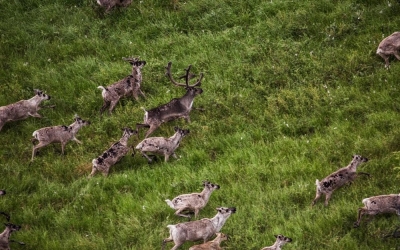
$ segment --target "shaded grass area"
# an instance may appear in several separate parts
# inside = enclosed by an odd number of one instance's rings
[[[0,135],[0,186],[9,193],[0,199],[0,210],[10,213],[13,222],[22,225],[22,230],[11,237],[27,244],[23,247],[14,244],[13,249],[157,249],[168,235],[167,225],[182,222],[163,201],[179,194],[201,191],[201,181],[206,179],[221,185],[221,189],[213,193],[208,205],[199,213],[201,218],[214,216],[216,206],[237,206],[237,212],[227,222],[221,231],[230,235],[231,240],[223,243],[226,249],[258,249],[274,243],[273,234],[283,234],[294,239],[285,249],[395,249],[399,244],[395,238],[383,238],[399,224],[396,215],[382,215],[357,229],[352,228],[362,199],[373,195],[398,193],[399,142],[400,136],[399,128],[398,62],[392,59],[390,69],[386,70],[382,59],[375,55],[376,46],[386,36],[396,31],[400,7],[397,1],[210,1],[178,1],[176,6],[170,1],[135,1],[128,9],[116,9],[107,14],[92,1],[0,1],[0,66],[0,106],[32,97],[34,88],[42,89],[53,98],[44,104],[56,105],[54,109],[41,109],[42,119],[33,118],[6,124]],[[139,155],[127,156],[112,169],[109,177],[86,178],[91,170],[91,160],[120,138],[122,127],[134,125],[144,119],[141,107],[149,109],[184,94],[184,90],[172,86],[164,74],[167,61],[173,61],[173,74],[178,77],[190,63],[195,73],[204,72],[203,94],[195,99],[194,106],[203,107],[204,111],[192,110],[190,124],[178,120],[163,125],[155,132],[154,136],[170,136],[174,126],[189,128],[192,132],[183,141],[177,153],[181,158],[165,163],[161,160],[151,165]],[[110,84],[130,74],[130,66],[120,58],[134,55],[148,62],[143,69],[143,90],[149,98],[137,100],[122,99],[112,116],[98,116],[102,101],[97,86]],[[44,147],[33,163],[29,164],[32,147],[30,140],[33,131],[42,127],[72,123],[75,114],[91,121],[91,126],[83,128],[77,136],[84,144],[67,143],[66,156],[60,156],[60,145]],[[348,164],[353,154],[360,154],[369,158],[369,162],[359,168],[371,174],[370,178],[363,177],[335,192],[328,208],[320,201],[312,210],[310,205],[315,193],[315,181]],[[132,138],[129,142],[134,146],[140,139]],[[188,249],[193,243],[186,243],[181,249]]]

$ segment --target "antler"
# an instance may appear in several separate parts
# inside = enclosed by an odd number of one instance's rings
[[[195,84],[191,85],[189,85],[189,80],[194,77],[195,77],[195,75],[190,73],[190,70],[192,66],[190,64],[186,70],[185,68],[186,74],[183,76],[179,78],[184,78],[186,83],[185,84],[181,83],[179,83],[173,79],[171,72],[171,68],[172,62],[168,62],[168,64],[166,68],[166,74],[169,78],[172,83],[177,86],[190,87],[200,86],[201,85],[201,81],[203,77],[203,73],[200,74],[200,77]]]

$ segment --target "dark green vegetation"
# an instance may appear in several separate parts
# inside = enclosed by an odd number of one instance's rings
[[[0,210],[10,213],[12,222],[23,225],[21,231],[11,237],[25,242],[27,246],[11,245],[16,249],[160,249],[162,240],[168,236],[167,225],[186,221],[175,216],[164,200],[183,193],[200,191],[202,181],[207,179],[220,185],[221,189],[212,194],[209,204],[200,213],[201,218],[214,216],[216,206],[234,206],[238,209],[221,230],[232,238],[222,244],[228,249],[259,249],[274,242],[273,234],[284,234],[294,240],[283,249],[396,249],[400,239],[382,238],[400,224],[397,215],[380,216],[356,229],[352,227],[363,198],[380,194],[399,193],[400,105],[400,62],[392,59],[390,69],[386,70],[382,59],[375,54],[379,42],[386,36],[399,29],[400,4],[394,0],[355,0],[334,1],[322,0],[288,1],[197,0],[181,1],[174,8],[171,0],[135,1],[128,9],[116,9],[104,15],[93,0],[1,0],[0,7],[0,106],[32,97],[34,88],[42,89],[53,98],[44,104],[57,105],[54,109],[41,109],[42,119],[34,118],[7,124],[0,133],[0,189],[6,189],[8,194],[0,199]],[[162,125],[152,136],[171,136],[175,125],[192,130],[176,152],[182,158],[166,163],[162,161],[150,165],[139,155],[126,157],[112,169],[108,179],[99,174],[88,181],[92,160],[121,137],[123,128],[143,121],[143,112],[140,107],[151,108],[183,95],[184,90],[173,86],[163,74],[168,61],[173,61],[172,72],[177,78],[190,63],[194,73],[204,72],[203,94],[195,99],[194,107],[203,107],[205,111],[192,110],[190,125],[181,120]],[[97,86],[110,84],[130,74],[130,65],[120,58],[134,55],[148,62],[143,69],[143,90],[149,99],[138,102],[125,99],[118,104],[113,115],[98,116],[102,104],[101,93]],[[65,157],[60,157],[60,145],[44,147],[30,166],[32,132],[41,127],[71,123],[76,113],[93,124],[79,131],[77,137],[83,144],[67,143]],[[315,195],[315,181],[348,164],[355,153],[371,159],[359,169],[371,174],[371,178],[361,176],[354,183],[335,192],[328,207],[324,207],[322,198],[313,208],[309,207]],[[140,141],[132,136],[130,143],[135,145]],[[187,249],[193,243],[186,243],[182,249]]]

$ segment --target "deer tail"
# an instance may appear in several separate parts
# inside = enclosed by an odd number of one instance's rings
[[[174,209],[174,205],[173,205],[172,201],[171,201],[168,199],[165,200],[165,201],[168,205],[169,206],[173,209]]]

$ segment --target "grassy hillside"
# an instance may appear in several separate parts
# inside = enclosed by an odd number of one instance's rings
[[[7,195],[0,198],[0,210],[9,213],[13,222],[23,227],[10,238],[25,242],[26,246],[12,245],[12,249],[160,249],[162,240],[169,235],[167,225],[187,221],[176,216],[164,201],[180,194],[201,191],[203,179],[219,184],[221,189],[213,193],[208,205],[200,212],[200,218],[213,217],[220,206],[235,206],[238,212],[230,217],[221,231],[232,237],[222,245],[227,249],[259,249],[274,243],[274,234],[284,234],[294,240],[283,249],[397,249],[400,243],[396,238],[383,238],[400,224],[397,215],[382,215],[356,229],[352,227],[363,198],[382,194],[399,193],[400,106],[399,83],[400,62],[392,58],[390,70],[384,69],[384,62],[375,52],[380,41],[398,29],[400,5],[396,0],[342,1],[313,0],[299,1],[275,0],[271,1],[211,0],[185,1],[136,1],[127,9],[115,9],[107,14],[91,0],[24,0],[0,1],[0,106],[33,97],[33,89],[41,89],[53,97],[44,105],[55,105],[54,109],[41,109],[42,119],[33,118],[6,124],[0,134],[0,189],[7,189]],[[177,151],[180,158],[166,163],[161,160],[150,165],[139,154],[124,157],[105,179],[100,173],[90,180],[91,161],[121,137],[123,128],[143,121],[143,108],[150,109],[184,94],[184,89],[173,86],[164,74],[164,68],[170,60],[175,79],[191,64],[193,73],[204,73],[203,94],[195,99],[194,106],[205,110],[192,110],[190,123],[179,120],[162,125],[152,136],[171,136],[174,126],[190,129],[191,133],[183,141]],[[137,55],[148,63],[143,69],[142,89],[148,97],[139,101],[124,99],[117,106],[113,115],[99,115],[102,100],[99,85],[107,86],[131,73],[130,65],[120,58]],[[84,143],[68,142],[65,156],[60,156],[60,145],[46,146],[30,165],[32,132],[42,127],[72,123],[75,114],[91,121],[91,125],[81,129],[76,137]],[[353,153],[370,158],[359,170],[372,174],[370,178],[361,175],[354,183],[335,192],[328,207],[324,207],[322,198],[312,209],[311,203],[315,195],[315,181],[350,163]],[[135,146],[144,135],[142,130],[139,139],[133,136],[129,142]],[[194,244],[188,242],[180,249],[187,249]]]

